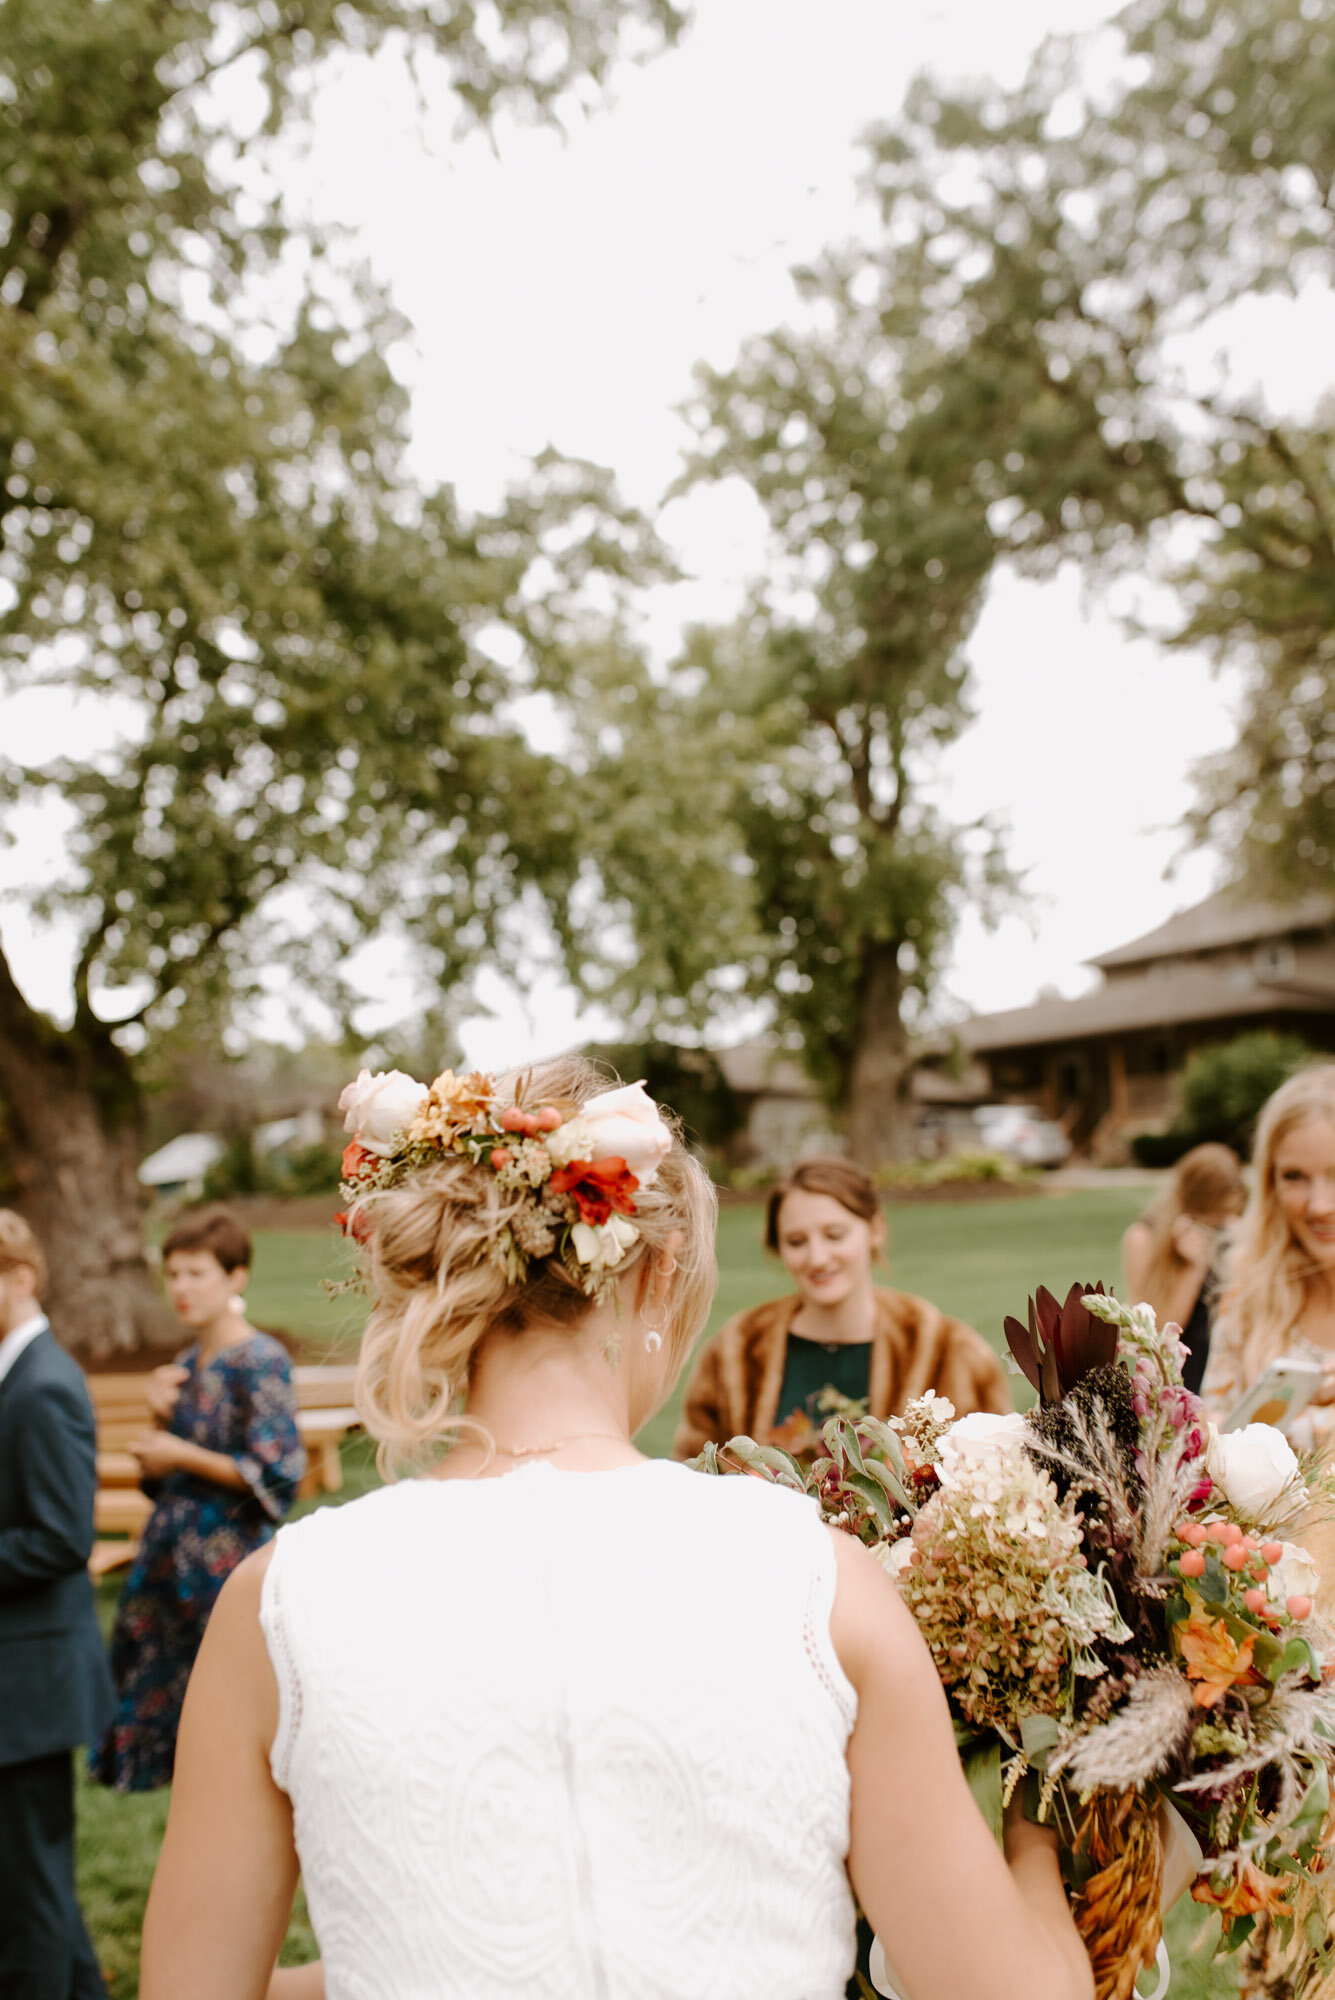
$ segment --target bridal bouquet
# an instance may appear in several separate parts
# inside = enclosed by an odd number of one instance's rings
[[[700,1455],[701,1470],[755,1473],[815,1495],[828,1521],[864,1541],[894,1577],[925,1638],[947,1691],[970,1783],[999,1834],[1003,1802],[1023,1780],[1034,1815],[1058,1825],[1075,1916],[1089,1949],[1100,2000],[1126,2000],[1159,1947],[1165,1835],[1190,1854],[1193,1896],[1221,1911],[1224,1949],[1237,1949],[1263,1916],[1285,1954],[1294,2000],[1330,1967],[1326,1918],[1317,1894],[1335,1770],[1335,1650],[1314,1616],[1316,1568],[1290,1537],[1332,1483],[1302,1469],[1283,1434],[1263,1424],[1220,1435],[1182,1384],[1178,1331],[1094,1288],[1074,1286],[1063,1305],[1040,1287],[1024,1323],[1006,1319],[1007,1342],[1040,1399],[1028,1415],[962,1417],[931,1393],[888,1422],[833,1416],[814,1449],[801,1456],[742,1437]]]

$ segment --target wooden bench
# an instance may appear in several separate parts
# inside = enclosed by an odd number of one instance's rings
[[[96,1578],[132,1561],[153,1504],[139,1489],[140,1468],[128,1445],[154,1427],[146,1398],[147,1374],[127,1373],[87,1375],[97,1424],[97,1491],[94,1505],[95,1545],[88,1565]],[[344,1481],[339,1446],[361,1422],[352,1403],[356,1363],[301,1364],[293,1368],[298,1428],[307,1452],[307,1468],[298,1491],[303,1495],[340,1490]]]

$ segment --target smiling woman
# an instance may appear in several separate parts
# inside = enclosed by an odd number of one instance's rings
[[[785,1265],[797,1289],[790,1295],[735,1315],[700,1352],[687,1387],[673,1453],[683,1458],[742,1433],[763,1439],[776,1435],[798,1448],[826,1414],[851,1402],[882,1419],[901,1412],[908,1401],[930,1389],[950,1399],[957,1412],[1010,1410],[1011,1401],[997,1358],[974,1331],[918,1296],[874,1285],[874,1264],[881,1254],[887,1230],[875,1188],[868,1176],[844,1159],[821,1157],[803,1161],[771,1190],[766,1207],[765,1244]]]
[[[1269,1364],[1290,1353],[1305,1353],[1322,1365],[1323,1378],[1308,1407],[1290,1426],[1296,1442],[1329,1450],[1335,1445],[1335,1064],[1323,1063],[1298,1072],[1272,1095],[1259,1117],[1255,1146],[1253,1187],[1229,1263],[1220,1321],[1201,1392],[1209,1410],[1221,1420]]]

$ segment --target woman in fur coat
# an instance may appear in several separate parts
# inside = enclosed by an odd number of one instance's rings
[[[1011,1400],[998,1357],[973,1330],[919,1297],[873,1284],[873,1264],[885,1240],[885,1220],[869,1176],[842,1158],[824,1157],[802,1161],[771,1190],[766,1207],[765,1246],[780,1257],[797,1287],[793,1294],[737,1314],[700,1349],[689,1379],[673,1450],[677,1458],[692,1458],[710,1440],[720,1444],[738,1434],[799,1444],[807,1424],[817,1429],[827,1414],[853,1402],[880,1420],[901,1413],[908,1401],[930,1390],[950,1400],[957,1413],[1010,1411]]]

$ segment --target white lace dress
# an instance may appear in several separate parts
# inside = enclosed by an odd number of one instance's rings
[[[407,1481],[281,1530],[264,1586],[262,1619],[282,1701],[271,1769],[292,1800],[303,1878],[333,2000],[841,2000],[854,1956],[854,1909],[846,1874],[850,1790],[844,1754],[857,1703],[829,1642],[834,1551],[810,1501],[748,1478],[712,1479],[659,1460],[604,1473],[570,1474],[539,1463],[491,1481]]]

